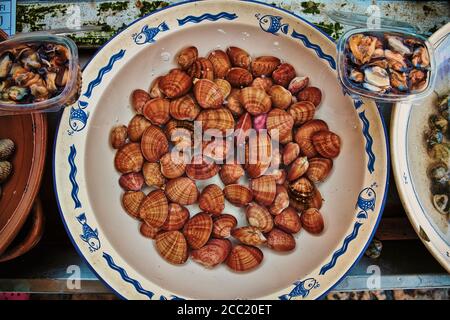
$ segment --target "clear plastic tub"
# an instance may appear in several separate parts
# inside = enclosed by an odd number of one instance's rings
[[[4,85],[8,88],[14,86],[27,89],[30,95],[32,92],[27,84],[33,82],[23,81],[18,84],[19,77],[13,80],[11,71],[9,75],[0,79],[0,115],[15,114],[22,114],[27,113],[57,111],[66,106],[73,104],[79,97],[81,85],[81,74],[76,44],[69,38],[44,32],[35,32],[16,36],[0,43],[0,72],[2,65],[2,59],[5,53],[21,46],[28,45],[54,44],[64,46],[67,50],[68,60],[63,64],[66,70],[62,78],[58,83],[65,83],[50,94],[28,102],[25,98],[25,104],[10,98],[12,96],[2,89]],[[26,76],[41,76],[47,89],[51,80],[46,80],[48,69],[42,71],[36,67],[36,69],[25,67],[26,71],[34,73]],[[58,80],[53,79],[54,83]]]

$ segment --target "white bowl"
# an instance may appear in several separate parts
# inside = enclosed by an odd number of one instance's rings
[[[373,102],[354,101],[343,93],[336,76],[335,63],[336,47],[331,40],[312,25],[291,13],[265,4],[243,1],[219,1],[180,3],[138,20],[116,36],[100,50],[84,70],[82,95],[78,104],[64,111],[57,136],[54,158],[54,179],[62,218],[75,247],[101,279],[122,297],[133,299],[145,298],[160,299],[187,298],[219,299],[292,298],[319,298],[340,280],[363,253],[371,238],[380,219],[387,189],[388,163],[386,132],[379,112]],[[326,227],[321,236],[313,236],[303,231],[296,235],[297,247],[291,254],[279,254],[264,248],[265,259],[257,269],[243,274],[234,273],[224,265],[208,270],[191,261],[181,266],[170,265],[159,256],[152,241],[141,236],[138,231],[138,222],[125,214],[120,202],[122,192],[117,182],[119,175],[113,167],[114,151],[109,144],[109,131],[115,124],[127,124],[133,114],[129,101],[130,92],[137,88],[147,88],[155,77],[165,73],[175,66],[174,57],[179,50],[189,45],[196,45],[202,55],[215,48],[225,48],[231,45],[242,47],[254,55],[275,55],[294,65],[298,73],[310,76],[311,85],[320,87],[323,93],[323,101],[316,117],[326,120],[332,130],[339,134],[343,142],[340,156],[336,159],[331,177],[319,187],[325,201],[322,210]],[[226,212],[232,213],[242,222],[242,210],[227,204]],[[169,30],[159,32],[153,37],[148,30],[160,26],[164,21]],[[268,26],[265,19],[280,19],[283,28],[278,30],[275,24]]]
[[[410,103],[397,103],[393,110],[391,120],[391,140],[393,168],[397,186],[403,205],[414,228],[422,241],[433,255],[448,272],[450,272],[450,224],[447,216],[441,214],[435,209],[431,200],[430,181],[426,174],[430,161],[424,140],[423,135],[428,126],[428,117],[436,111],[435,106],[439,95],[443,95],[450,90],[449,82],[450,54],[450,23],[448,23],[431,36],[429,40],[433,46],[436,46],[435,51],[437,70],[437,78],[435,92],[426,98]]]

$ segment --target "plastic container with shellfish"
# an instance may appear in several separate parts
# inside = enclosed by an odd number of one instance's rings
[[[426,38],[417,34],[415,28],[408,24],[381,17],[379,27],[368,27],[368,16],[336,11],[328,11],[327,14],[333,19],[344,24],[359,27],[348,31],[342,35],[337,46],[337,64],[339,79],[345,90],[354,97],[364,96],[382,102],[394,102],[412,100],[423,98],[433,91],[435,80],[435,61],[433,48]]]
[[[66,106],[73,104],[78,98],[81,85],[81,75],[78,58],[78,51],[74,42],[69,38],[44,32],[34,32],[15,36],[0,43],[0,115],[17,114],[40,112],[57,111]]]

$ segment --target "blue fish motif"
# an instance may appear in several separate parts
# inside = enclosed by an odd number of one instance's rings
[[[83,234],[79,236],[83,241],[87,243],[89,246],[90,251],[93,252],[99,249],[101,245],[100,246],[100,241],[98,237],[98,231],[97,229],[93,230],[87,223],[86,215],[83,212],[81,215],[77,216],[77,219],[82,226],[82,228]]]
[[[278,298],[281,300],[289,300],[295,297],[300,297],[304,298],[308,296],[311,290],[319,287],[320,286],[318,282],[313,278],[309,278],[303,281],[298,281],[294,282],[295,287],[294,288],[289,294],[283,295]]]
[[[83,110],[87,105],[87,103],[85,106],[85,103],[80,101],[78,105],[78,108],[72,107],[71,107],[69,119],[69,123],[70,127],[73,131],[73,132],[77,132],[82,131],[85,127],[86,126],[89,115],[89,113]]]
[[[367,211],[374,211],[375,207],[376,199],[376,195],[375,190],[370,187],[366,187],[368,188],[365,188],[359,193],[357,202],[356,207],[362,210],[358,215],[359,218],[366,218],[367,216]]]
[[[260,14],[255,14],[256,18],[259,20],[259,24],[262,30],[270,33],[275,34],[280,30],[285,34],[287,34],[289,29],[289,25],[287,24],[282,24],[281,22],[282,18],[281,16],[267,15],[260,17]]]
[[[133,35],[133,38],[136,44],[141,45],[147,43],[154,43],[155,41],[154,39],[159,32],[163,32],[169,30],[169,28],[166,22],[162,22],[158,27],[154,28],[149,28],[146,24],[139,33]]]

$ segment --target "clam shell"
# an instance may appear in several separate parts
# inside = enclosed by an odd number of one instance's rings
[[[175,264],[184,264],[188,257],[188,248],[186,240],[183,234],[179,231],[168,231],[157,234],[155,244],[156,248],[160,255],[169,262]]]
[[[190,247],[194,249],[198,249],[202,247],[206,244],[210,237],[212,230],[213,224],[212,219],[210,215],[205,213],[198,213],[187,221],[183,229],[183,233]]]
[[[233,215],[227,214],[221,214],[221,215],[214,217],[213,218],[213,225],[212,236],[216,238],[228,238],[231,234],[231,230],[235,228],[237,224],[237,220],[236,219]]]
[[[262,175],[267,171],[271,164],[274,155],[274,151],[272,149],[272,142],[270,136],[267,134],[259,133],[255,136],[251,136],[249,142],[245,145],[246,149],[245,150],[246,159],[245,169],[247,173],[250,178],[256,178]]]
[[[323,200],[321,195],[317,187],[313,193],[312,197],[309,198],[305,198],[301,199],[302,201],[295,200],[294,198],[290,198],[290,206],[299,212],[302,212],[310,208],[314,208],[319,209],[322,207]]]
[[[244,226],[246,227],[242,227],[231,230],[231,235],[236,239],[242,243],[248,245],[256,246],[264,244],[266,241],[266,239],[262,233],[259,229],[251,226]]]
[[[213,109],[220,108],[224,101],[224,97],[222,92],[220,88],[217,84],[210,80],[202,79],[195,82],[194,87],[194,95],[198,103],[202,108],[207,109]]]
[[[253,128],[258,132],[264,129],[266,129],[266,123],[268,115],[267,113],[263,113],[253,118]]]
[[[268,131],[273,139],[277,134],[280,142],[281,143],[287,143],[292,141],[292,129],[294,124],[294,120],[292,116],[287,112],[281,109],[275,108],[268,113],[266,125]]]
[[[147,101],[142,109],[142,113],[145,117],[147,119],[153,124],[158,126],[163,125],[168,122],[170,118],[169,109],[170,103],[168,99],[162,98],[155,98]]]
[[[283,164],[286,165],[286,166],[290,164],[299,156],[300,152],[300,148],[298,144],[294,142],[287,143],[283,150],[283,156],[282,154]]]
[[[194,180],[206,180],[215,176],[219,172],[220,168],[214,161],[208,159],[202,155],[198,155],[193,157],[191,163],[186,165],[186,175],[190,178]]]
[[[227,99],[225,106],[229,109],[234,116],[239,116],[243,114],[245,110],[243,107],[240,102],[240,90],[235,88],[232,88],[231,92]]]
[[[262,89],[254,87],[248,87],[241,89],[240,98],[240,102],[243,106],[250,114],[254,115],[258,115],[266,113],[270,110],[272,103],[269,95]]]
[[[304,177],[299,178],[299,179],[292,182],[288,185],[288,190],[290,197],[291,197],[298,201],[306,203],[308,201],[309,201],[314,194],[315,188],[314,184],[306,178]]]
[[[13,141],[10,139],[4,138],[6,139],[0,139],[0,161],[6,160],[10,158],[13,154],[15,149],[15,145]]]
[[[328,176],[333,166],[333,162],[331,159],[323,158],[313,158],[309,160],[309,166],[306,175],[309,180],[315,183],[324,181]]]
[[[161,229],[167,231],[181,230],[189,218],[189,213],[188,209],[178,204],[174,203],[170,203],[168,206],[168,215],[166,220],[162,226]]]
[[[194,62],[191,66],[187,72],[194,79],[207,79],[212,81],[214,78],[214,69],[213,65],[210,60],[209,60],[205,58],[201,57],[194,61]]]
[[[308,157],[299,157],[291,163],[291,165],[287,173],[287,180],[289,181],[293,181],[299,178],[304,175],[307,171],[309,167],[309,162],[307,158]]]
[[[225,100],[228,96],[229,96],[232,90],[231,84],[226,80],[222,79],[215,79],[214,82],[219,88]]]
[[[119,149],[125,145],[126,144],[127,136],[127,127],[123,125],[119,125],[121,126],[116,126],[111,132],[110,136],[110,140],[111,146],[115,149]],[[0,143],[0,148],[1,148],[1,144]],[[1,152],[1,150],[0,149],[0,154]]]
[[[169,112],[171,117],[178,120],[185,120],[194,121],[196,117],[197,117],[201,110],[199,106],[192,96],[192,95],[188,94],[177,99],[171,101],[169,107]]]
[[[246,217],[249,225],[258,229],[264,233],[271,231],[274,225],[272,217],[270,213],[266,208],[255,203],[250,203],[246,209]]]
[[[115,156],[114,163],[117,170],[122,173],[139,172],[142,168],[144,160],[139,143],[128,143],[118,150]]]
[[[291,105],[288,111],[290,113],[294,120],[294,124],[298,126],[303,124],[313,119],[315,114],[315,106],[312,102],[308,101],[301,101]]]
[[[279,58],[272,56],[262,56],[255,58],[251,63],[251,67],[252,73],[254,77],[266,76],[269,77],[271,76],[273,71],[279,66],[281,62]]]
[[[224,209],[225,203],[225,199],[222,190],[218,185],[214,184],[210,184],[203,189],[199,197],[198,201],[199,207],[202,211],[215,215],[220,215]]]
[[[142,174],[142,173],[131,172],[123,175],[119,178],[119,185],[126,191],[140,191],[144,183],[144,178]]]
[[[168,214],[168,202],[166,196],[162,190],[156,190],[149,193],[143,200],[139,209],[139,217],[154,227],[159,228],[163,225],[167,218]]]
[[[242,245],[235,245],[232,249],[226,261],[227,265],[234,271],[241,272],[248,271],[257,267],[262,261],[264,256],[262,251],[258,248],[252,246]]]
[[[194,125],[191,121],[183,120],[170,120],[165,127],[165,132],[167,139],[173,143],[176,147],[182,149],[189,148],[193,146]]]
[[[241,207],[245,206],[252,201],[253,197],[253,195],[252,191],[248,188],[244,186],[237,184],[231,184],[226,186],[223,190],[225,198],[231,203],[237,207]]]
[[[280,229],[288,233],[296,233],[300,231],[302,226],[301,225],[301,221],[299,216],[295,209],[288,207],[279,214],[275,216],[274,221],[275,226],[276,226]]]
[[[253,80],[251,85],[252,87],[256,87],[264,90],[269,93],[269,91],[273,85],[273,82],[271,78],[263,77],[258,77]]]
[[[131,97],[131,104],[134,109],[138,114],[142,114],[142,109],[146,102],[151,99],[149,93],[144,90],[140,89],[137,89],[132,92]]]
[[[252,120],[250,114],[247,112],[240,116],[236,124],[235,129],[236,142],[238,146],[245,144],[247,136],[248,136],[248,130],[252,129]]]
[[[277,215],[281,213],[282,211],[288,207],[290,202],[288,193],[285,187],[280,185],[277,185],[276,194],[275,198],[273,202],[269,208],[270,213],[273,215]]]
[[[151,122],[147,120],[144,116],[140,115],[135,115],[132,119],[128,125],[127,132],[130,141],[135,142],[139,142],[145,130],[150,126],[151,126]]]
[[[230,241],[225,239],[210,239],[205,246],[199,249],[191,251],[191,258],[196,262],[202,265],[207,268],[212,268],[220,264],[225,261],[231,251],[232,245]]]
[[[309,82],[309,78],[306,76],[300,76],[293,79],[292,79],[288,86],[288,90],[292,93],[291,94],[295,95],[300,91],[306,87],[307,87]]]
[[[194,62],[198,57],[198,50],[195,46],[190,46],[181,50],[177,58],[177,62],[181,69],[186,70],[190,68]]]
[[[163,155],[169,151],[169,146],[168,141],[163,131],[159,127],[155,126],[149,126],[144,132],[141,139],[141,147],[142,153],[146,160],[150,162],[157,162]]]
[[[319,210],[315,208],[309,208],[301,214],[301,222],[304,229],[308,232],[312,234],[319,234],[323,231],[324,227],[324,221],[322,216]]]
[[[165,181],[165,177],[163,176],[161,171],[160,164],[158,163],[145,162],[142,168],[142,173],[144,177],[145,184],[148,186],[155,186],[160,188],[164,185]]]
[[[228,72],[225,78],[231,85],[232,87],[239,88],[245,87],[249,86],[252,82],[253,78],[251,73],[246,69],[237,67],[232,67]]]
[[[244,176],[245,172],[241,165],[239,164],[223,164],[219,172],[219,175],[222,181],[225,185],[234,184],[236,184],[242,176]]]
[[[231,67],[231,63],[228,56],[224,51],[220,50],[214,50],[208,55],[208,59],[212,62],[215,78],[218,78],[223,79],[226,75]]]
[[[311,102],[315,105],[316,109],[319,105],[322,99],[322,94],[320,89],[316,87],[307,87],[298,93],[297,98],[298,101],[309,101]]]
[[[274,85],[269,89],[268,94],[270,95],[272,102],[273,107],[283,109],[283,110],[288,108],[292,103],[292,95],[290,91],[289,91],[285,88],[279,85]]]
[[[189,178],[185,177],[180,177],[178,178],[169,180],[166,185],[165,191],[168,198],[171,202],[177,203],[181,205],[189,205],[195,203],[197,200],[199,192],[194,181]]]
[[[286,88],[287,88],[291,81],[295,78],[296,74],[296,72],[293,66],[287,63],[283,63],[278,66],[276,70],[273,71],[272,76],[274,83],[282,86]]]
[[[296,243],[294,238],[292,235],[281,230],[276,228],[274,228],[267,236],[267,245],[269,248],[273,250],[282,252],[291,251],[296,248]]]
[[[261,205],[268,206],[272,204],[275,198],[276,192],[276,186],[275,179],[271,176],[261,176],[250,181],[250,187],[253,193],[254,200]]]
[[[228,109],[224,108],[218,109],[210,109],[202,110],[195,121],[201,121],[202,125],[202,130],[205,131],[211,129],[215,129],[219,131],[224,134],[232,134],[235,124],[234,119],[231,113]]]
[[[336,134],[330,131],[324,131],[320,131],[316,133],[312,136],[312,142],[314,147],[320,155],[326,158],[334,158],[338,156],[340,152],[340,137]]]
[[[135,218],[139,218],[139,208],[142,202],[145,197],[145,194],[141,191],[128,191],[123,194],[122,199],[122,205],[126,212],[130,215]]]
[[[249,54],[244,50],[240,48],[231,46],[227,49],[227,53],[230,59],[232,66],[247,69],[249,69],[251,62],[251,58]]]
[[[192,80],[190,76],[186,73],[178,69],[174,69],[160,79],[159,84],[160,90],[169,98],[177,98],[182,96],[188,93],[191,88],[192,84]]]
[[[165,177],[169,179],[172,179],[180,177],[184,174],[186,169],[186,165],[182,159],[180,158],[173,158],[172,153],[169,152],[162,156],[160,160],[161,174]]]
[[[309,158],[316,157],[318,153],[314,147],[311,138],[316,132],[324,130],[328,130],[328,125],[322,120],[314,119],[307,122],[297,129],[294,136],[295,142],[299,143],[301,153]]]
[[[214,139],[210,141],[202,140],[202,149],[203,155],[207,158],[212,160],[218,163],[223,163],[228,157],[233,155],[234,152],[233,147],[234,147],[233,143],[232,138],[228,137],[227,139]]]
[[[152,83],[149,89],[149,92],[150,98],[161,98],[165,97],[164,93],[162,92],[160,88],[159,83],[162,78],[162,76],[158,77],[152,82]]]
[[[285,169],[277,169],[273,171],[272,174],[275,179],[277,185],[282,185],[285,183],[287,174]]]
[[[145,221],[143,221],[140,225],[139,232],[140,230],[141,235],[148,238],[155,239],[159,231],[159,228],[156,228]]]

